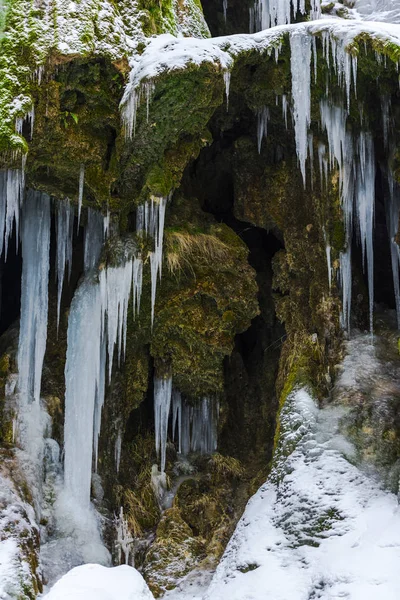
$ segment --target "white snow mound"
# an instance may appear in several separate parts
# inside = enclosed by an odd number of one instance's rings
[[[42,600],[155,600],[143,578],[137,570],[127,565],[110,568],[95,564],[87,564],[72,569],[57,582]]]

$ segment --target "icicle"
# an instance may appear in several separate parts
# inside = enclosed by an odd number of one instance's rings
[[[311,61],[311,38],[309,34],[301,30],[296,30],[291,33],[290,40],[291,56],[292,91],[293,105],[293,112],[296,143],[296,150],[299,163],[303,178],[304,186],[306,185],[306,168],[307,148],[308,130],[311,118],[311,79],[310,75]]]
[[[286,130],[288,129],[287,109],[288,108],[287,97],[284,93],[282,96],[282,114],[284,118]]]
[[[349,243],[346,251],[340,254],[340,281],[343,299],[342,302],[342,327],[350,332],[351,311],[352,291],[352,282],[351,259],[351,243]]]
[[[64,278],[66,265],[68,265],[68,280],[71,276],[72,260],[73,236],[74,213],[74,209],[70,202],[67,200],[57,202],[57,210],[56,231],[57,237],[56,260],[56,277],[58,286],[57,301],[57,331],[59,326],[61,301]]]
[[[179,441],[178,452],[182,454],[182,399],[181,394],[178,390],[173,390],[172,397],[172,438],[174,442],[176,437]],[[176,435],[176,429],[178,430]]]
[[[257,117],[257,133],[258,151],[259,155],[261,152],[262,142],[263,138],[267,139],[267,128],[270,114],[269,113],[269,108],[265,106],[258,110]]]
[[[108,208],[107,207],[107,212],[103,222],[104,227],[103,228],[103,234],[105,240],[109,235],[110,231],[110,212]]]
[[[102,214],[88,207],[88,215],[87,224],[85,228],[84,243],[84,267],[85,273],[96,267],[100,257],[104,238],[104,220]]]
[[[156,451],[159,456],[161,453],[161,473],[165,473],[166,457],[166,449],[168,429],[168,422],[170,409],[172,389],[172,377],[166,378],[167,379],[155,377],[154,380],[154,403],[155,425],[155,435]]]
[[[133,258],[132,284],[133,282],[133,297],[132,301],[133,309],[133,315],[139,315],[140,309],[140,304],[142,291],[143,269],[143,262],[141,257],[137,256]]]
[[[115,447],[114,454],[116,469],[117,474],[119,473],[121,456],[122,446],[122,433],[121,429],[119,429],[117,435],[115,443]]]
[[[321,190],[324,190],[324,186],[327,186],[328,180],[328,161],[326,157],[326,149],[325,144],[319,143],[318,146],[318,153],[319,169],[321,186]]]
[[[373,245],[374,210],[375,204],[375,159],[372,135],[361,132],[359,137],[358,144],[358,171],[356,179],[355,194],[355,202],[358,219],[363,259],[363,265],[366,260],[367,266],[369,297],[370,327],[371,334],[373,331],[373,317],[374,283]]]
[[[230,90],[231,76],[231,72],[229,71],[224,71],[223,75],[225,86],[226,101],[227,107],[227,113],[229,110],[229,96]]]
[[[81,164],[80,169],[79,180],[78,201],[78,227],[79,229],[81,213],[83,199],[84,185],[85,172],[85,168],[84,164]]]
[[[225,24],[227,21],[227,14],[228,4],[228,0],[223,0],[223,12]]]
[[[326,255],[328,274],[329,291],[331,291],[332,278],[332,274],[331,253],[331,247],[329,243],[325,228],[324,227],[323,231],[326,250]]]
[[[64,436],[65,458],[65,486],[74,499],[85,508],[90,505],[90,497],[95,407],[96,396],[104,387],[100,379],[103,374],[101,366],[102,352],[102,301],[101,286],[87,277],[82,281],[72,300],[68,322],[67,349],[65,372],[65,419]]]
[[[29,192],[27,198],[24,209],[21,236],[23,265],[21,291],[21,312],[18,357],[18,369],[19,373],[18,388],[23,397],[25,402],[34,402],[39,403],[41,386],[42,369],[47,336],[48,296],[48,285],[50,238],[50,197],[39,192]]]

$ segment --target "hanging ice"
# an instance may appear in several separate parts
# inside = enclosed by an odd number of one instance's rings
[[[48,294],[49,257],[50,241],[50,198],[45,194],[31,190],[27,195],[23,214],[21,238],[22,242],[22,255],[23,263],[21,293],[21,311],[18,353],[18,388],[25,401],[39,403],[40,397],[42,370],[47,338]]]
[[[154,377],[154,406],[155,428],[155,437],[156,451],[159,456],[161,455],[161,473],[165,473],[166,457],[166,449],[168,430],[168,423],[170,411],[172,388],[172,377],[164,378]]]
[[[267,130],[269,118],[269,111],[268,107],[264,106],[264,107],[258,110],[257,117],[257,133],[258,151],[259,155],[261,152],[262,142],[263,138],[267,139]]]
[[[101,213],[90,208],[88,208],[88,216],[84,239],[84,267],[85,273],[94,268],[95,268],[99,260],[104,239],[104,219]]]
[[[155,85],[153,81],[149,80],[149,81],[137,85],[134,83],[130,83],[127,87],[121,102],[121,115],[126,139],[130,139],[136,134],[137,113],[144,95],[146,102],[147,122],[149,119],[149,115],[150,101],[155,89]]]
[[[69,316],[67,340],[67,353],[65,371],[65,418],[64,437],[65,459],[64,468],[66,489],[76,501],[84,507],[88,507],[90,503],[90,495],[95,402],[97,393],[104,389],[104,382],[100,378],[105,376],[102,363],[102,300],[99,284],[88,277],[82,281],[73,298]]]
[[[157,281],[158,277],[161,279],[162,270],[163,248],[163,243],[165,216],[166,205],[168,199],[165,197],[156,198],[152,197],[150,202],[145,202],[145,204],[138,207],[136,221],[136,231],[140,234],[144,233],[154,238],[154,251],[149,253],[151,273],[151,323],[153,326],[154,318],[154,312],[156,296]]]
[[[183,402],[182,407],[182,414],[181,418],[182,422],[181,450],[184,455],[190,452],[198,452],[202,454],[208,454],[216,451],[217,447],[217,403],[211,399],[204,397],[193,405]]]
[[[104,315],[107,315],[106,324],[109,369],[108,374],[109,382],[111,379],[115,346],[118,350],[117,352],[118,364],[120,364],[122,354],[125,353],[126,342],[127,324],[128,305],[132,286],[132,260],[126,260],[123,264],[117,267],[109,267],[101,273],[101,278],[102,298]]]
[[[231,72],[229,71],[225,71],[223,75],[224,79],[225,89],[226,98],[227,112],[229,109],[229,100],[230,88],[231,76]]]
[[[227,21],[227,14],[228,4],[228,0],[223,0],[223,12],[225,24]]]
[[[18,169],[0,170],[0,196],[1,200],[0,205],[0,256],[4,245],[5,251],[5,256],[7,259],[8,244],[13,232],[14,223],[15,223],[16,245],[18,250],[19,236],[19,223],[20,207],[22,200],[24,185],[24,174],[23,170]]]
[[[56,259],[56,275],[58,287],[57,300],[57,329],[59,325],[61,300],[66,266],[68,268],[68,281],[71,275],[72,261],[74,210],[73,205],[67,200],[57,202],[56,231],[57,236]]]
[[[373,141],[371,135],[361,132],[358,141],[358,166],[355,184],[355,200],[358,219],[363,260],[363,267],[366,261],[367,267],[369,298],[370,332],[373,332],[373,313],[374,291],[373,237],[374,219],[375,195],[375,158]]]
[[[84,186],[85,172],[85,168],[84,164],[81,164],[80,169],[79,179],[78,200],[78,227],[79,229],[81,213],[83,198]]]
[[[132,298],[133,312],[134,316],[140,312],[140,304],[142,291],[143,271],[143,262],[141,256],[135,256],[133,259],[133,270],[132,274],[133,292],[133,300]]]
[[[250,10],[250,33],[260,31],[278,25],[284,25],[291,23],[291,14],[296,19],[299,14],[304,15],[307,13],[305,0],[255,0],[254,5]],[[320,0],[311,0],[310,12],[310,16],[313,20],[319,18],[320,12]]]
[[[291,58],[292,94],[293,104],[293,115],[295,131],[296,149],[298,159],[303,178],[304,187],[306,183],[306,164],[308,145],[308,130],[311,118],[311,37],[305,30],[294,30],[290,35]]]
[[[65,447],[65,483],[69,493],[80,503],[88,507],[90,500],[90,486],[93,454],[96,469],[102,409],[104,403],[106,362],[108,358],[109,371],[109,380],[111,377],[114,353],[117,346],[119,361],[125,351],[128,306],[132,283],[132,259],[125,259],[120,266],[103,269],[98,278],[90,271],[78,288],[72,302],[69,316],[67,342],[67,358],[65,372],[66,389],[65,398],[65,425],[64,429]]]

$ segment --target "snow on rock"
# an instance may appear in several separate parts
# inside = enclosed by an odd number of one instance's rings
[[[43,600],[150,600],[154,598],[143,578],[136,569],[125,565],[109,568],[94,564],[88,564],[72,569],[57,582]]]
[[[379,485],[344,458],[353,454],[352,447],[338,432],[338,423],[344,411],[339,407],[330,407],[320,410],[306,390],[302,388],[289,396],[281,416],[281,435],[272,472],[268,480],[249,502],[223,557],[204,600],[264,600],[269,597],[278,600],[297,600],[347,598],[354,600],[394,600],[400,598],[400,511],[396,496],[380,489]]]

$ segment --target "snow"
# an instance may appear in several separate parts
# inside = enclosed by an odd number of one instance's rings
[[[275,600],[296,600],[346,598],[353,600],[395,600],[400,595],[400,511],[396,496],[380,489],[379,485],[345,459],[344,453],[352,455],[351,445],[338,433],[338,424],[344,413],[340,407],[318,408],[307,390],[301,388],[289,396],[281,417],[281,438],[271,475],[267,481],[249,502],[203,600],[264,600],[269,597]]]
[[[75,568],[69,572],[56,583],[48,594],[44,596],[43,600],[153,600],[153,596],[143,578],[134,568],[124,565],[112,568],[108,568],[94,564],[87,564]]]

